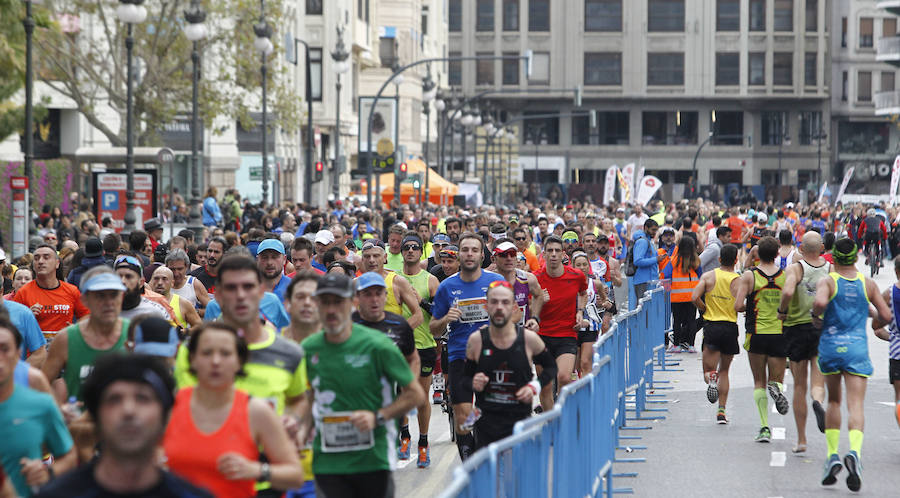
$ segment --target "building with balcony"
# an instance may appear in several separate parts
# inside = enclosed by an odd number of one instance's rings
[[[588,0],[561,2],[542,0],[449,0],[450,55],[513,54],[534,51],[531,78],[520,77],[514,61],[467,61],[449,66],[450,84],[463,96],[490,89],[508,93],[491,95],[483,101],[501,121],[521,117],[518,179],[524,184],[583,184],[572,189],[599,199],[607,167],[635,162],[664,181],[663,198],[680,199],[693,175],[695,154],[703,146],[695,165],[703,196],[726,199],[732,191],[752,186],[757,197],[778,198],[777,185],[815,189],[820,164],[823,180],[829,180],[830,146],[824,124],[830,122],[829,18],[824,0]],[[528,114],[569,113],[580,110],[595,110],[599,120],[594,128],[585,116],[528,119]],[[582,107],[576,109],[569,88],[583,87]],[[797,197],[801,192],[784,189],[780,195]],[[475,174],[473,157],[466,161],[470,174]]]

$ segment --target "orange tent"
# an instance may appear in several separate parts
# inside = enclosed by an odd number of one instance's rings
[[[459,187],[455,184],[442,177],[432,169],[428,176],[429,188],[429,202],[436,204],[453,204],[453,196],[459,194]],[[395,198],[394,185],[394,172],[380,175],[382,202],[389,203]],[[424,198],[426,188],[425,181],[425,163],[419,159],[410,159],[406,161],[408,176],[421,172],[421,194]],[[407,203],[419,193],[410,182],[403,182],[400,187],[400,197],[401,203]]]

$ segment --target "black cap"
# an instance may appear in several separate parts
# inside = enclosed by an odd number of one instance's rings
[[[345,274],[341,273],[328,273],[320,279],[314,295],[317,296],[325,294],[331,294],[339,296],[343,298],[349,298],[353,296],[355,292],[355,281]]]
[[[144,222],[144,230],[148,232],[158,229],[162,229],[162,224],[158,218],[154,217]]]
[[[94,258],[103,256],[103,246],[101,240],[98,238],[88,238],[85,243],[84,253],[84,257],[90,258]]]

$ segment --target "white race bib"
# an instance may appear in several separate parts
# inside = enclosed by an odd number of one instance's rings
[[[457,301],[457,305],[461,312],[461,316],[458,322],[467,323],[480,322],[490,320],[486,308],[486,297],[476,297],[478,298],[461,299]]]
[[[350,421],[351,412],[336,412],[323,416],[320,430],[321,452],[326,453],[332,453],[365,450],[374,447],[374,434],[372,430],[361,432]]]

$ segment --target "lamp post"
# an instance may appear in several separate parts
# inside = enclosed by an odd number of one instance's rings
[[[307,142],[305,152],[305,159],[306,165],[305,169],[304,194],[303,200],[308,203],[311,203],[311,186],[313,175],[313,149],[314,145],[313,130],[313,111],[310,54],[309,45],[303,40],[295,38],[294,41],[293,59],[288,59],[288,61],[296,66],[298,64],[297,51],[297,45],[302,44],[305,49],[305,55],[306,59],[305,68],[305,84],[306,86],[305,97],[307,104]]]
[[[343,164],[341,154],[341,134],[340,113],[341,107],[340,94],[342,86],[341,83],[341,74],[345,73],[349,70],[350,66],[347,61],[349,54],[345,47],[343,40],[343,26],[336,27],[338,39],[334,50],[331,54],[334,64],[333,69],[336,75],[336,121],[334,137],[334,149],[335,159],[332,177],[332,190],[336,201],[340,196],[340,176],[343,172]]]
[[[262,203],[266,205],[268,198],[269,179],[268,170],[267,116],[267,57],[273,50],[273,45],[270,39],[272,34],[272,30],[265,19],[265,0],[260,0],[260,18],[258,23],[253,25],[253,28],[256,39],[254,43],[254,47],[260,54],[261,91],[262,95],[262,121],[261,125],[262,153]]]
[[[33,34],[35,26],[35,22],[32,14],[32,0],[26,0],[26,16],[23,22],[26,35],[26,71],[25,94],[24,170],[24,174],[27,179],[29,187],[31,187],[34,149],[33,140],[33,131],[34,127],[33,118]],[[33,222],[28,222],[26,230],[26,239],[29,234]],[[26,212],[30,214],[31,210],[30,205],[26,205]],[[30,204],[30,199],[26,198]]]
[[[133,81],[133,61],[132,55],[134,43],[133,32],[133,25],[144,21],[147,16],[146,8],[141,5],[144,0],[119,0],[120,4],[117,9],[116,14],[119,20],[127,24],[127,35],[125,41],[127,57],[126,85],[127,89],[126,96],[126,212],[124,218],[124,225],[123,234],[131,233],[135,228],[136,223],[134,181],[134,142]]]
[[[438,147],[438,168],[441,173],[443,173],[443,158],[444,153],[443,138],[444,134],[442,132],[444,125],[443,123],[444,119],[444,111],[446,108],[446,101],[444,100],[443,95],[438,95],[433,105],[438,112],[438,122],[437,131],[439,135],[436,138],[436,144]],[[428,183],[426,179],[426,201],[428,199],[429,189]],[[427,178],[428,173],[426,169],[426,178]]]
[[[425,186],[424,190],[425,194],[425,198],[423,204],[427,204],[429,197],[430,186],[429,183],[430,173],[429,156],[430,134],[430,103],[435,100],[437,94],[436,85],[432,78],[429,64],[427,68],[426,78],[423,81],[423,110],[426,117],[426,138],[424,146],[425,178],[424,177]]]
[[[200,74],[200,62],[199,43],[207,34],[207,29],[204,23],[206,16],[198,0],[191,0],[191,6],[184,11],[184,17],[187,24],[184,31],[187,39],[192,42],[192,114],[191,137],[191,205],[189,217],[190,226],[195,233],[195,238],[199,239],[202,228],[202,223],[199,174],[201,167],[199,150],[200,146],[199,142],[201,138],[198,95]]]

